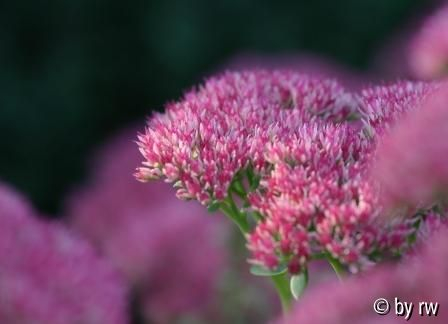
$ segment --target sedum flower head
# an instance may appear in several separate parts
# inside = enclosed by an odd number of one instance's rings
[[[409,52],[409,64],[413,73],[417,77],[427,79],[431,79],[443,76],[447,73],[448,63],[448,6],[446,4],[431,16],[425,20],[421,28],[411,42]]]
[[[248,237],[248,247],[252,253],[251,262],[272,269],[287,265],[291,273],[301,272],[309,260],[317,255],[328,255],[350,268],[353,272],[370,264],[373,254],[377,254],[384,250],[399,251],[406,245],[406,238],[412,230],[411,224],[382,224],[377,217],[381,210],[377,201],[376,187],[368,181],[366,174],[371,148],[355,129],[348,124],[338,125],[322,122],[306,123],[294,133],[279,139],[267,147],[266,159],[272,166],[272,171],[262,179],[259,190],[250,196],[251,204],[256,211],[266,217]]]
[[[363,118],[364,127],[360,131],[356,124],[345,122],[337,124],[324,120],[304,121],[295,132],[287,131],[277,132],[275,139],[267,143],[264,158],[271,167],[262,180],[259,190],[250,196],[251,206],[265,218],[248,237],[248,246],[252,253],[252,263],[275,270],[286,265],[291,273],[301,272],[310,260],[322,255],[330,256],[355,272],[382,258],[404,252],[409,246],[409,239],[415,232],[417,224],[425,224],[418,219],[432,211],[408,212],[409,219],[382,220],[380,216],[391,211],[384,210],[378,194],[380,188],[375,178],[371,177],[371,164],[377,157],[377,144],[393,125],[409,111],[416,109],[419,103],[435,89],[437,85],[415,82],[400,82],[386,86],[378,86],[365,89],[361,96],[360,114]]]
[[[294,129],[303,123],[317,118],[326,120],[341,121],[356,113],[358,102],[354,96],[347,92],[335,81],[317,79],[287,71],[248,71],[239,73],[227,73],[217,78],[211,78],[203,86],[186,94],[181,101],[167,105],[165,114],[155,114],[148,123],[145,133],[139,136],[139,146],[145,160],[137,172],[137,177],[141,180],[156,178],[164,178],[175,185],[178,197],[184,199],[196,199],[206,205],[226,198],[228,189],[234,176],[241,170],[250,165],[259,171],[265,167],[264,154],[264,145],[280,132]]]
[[[207,206],[224,199],[226,205],[234,192],[241,198],[242,212],[236,211],[245,219],[251,213],[257,221],[255,228],[247,237],[252,263],[273,270],[286,267],[294,274],[302,271],[310,260],[324,256],[335,259],[355,272],[384,257],[402,253],[408,246],[410,235],[415,232],[416,218],[383,222],[379,216],[382,210],[378,197],[378,185],[370,176],[370,166],[376,155],[377,144],[389,128],[406,112],[413,109],[435,86],[424,83],[400,82],[392,85],[367,88],[360,96],[346,92],[334,81],[314,78],[286,71],[250,71],[239,73],[228,73],[218,78],[211,79],[198,89],[186,94],[182,101],[169,105],[165,114],[158,114],[149,121],[146,133],[139,137],[140,151],[146,159],[136,175],[141,179],[162,178],[174,183],[179,197],[186,199],[196,199]],[[235,186],[244,186],[239,172],[247,170],[250,193]],[[254,186],[248,172],[252,170],[261,181]]]
[[[99,324],[104,323],[118,324],[127,323],[126,289],[121,279],[108,263],[98,257],[92,248],[59,224],[46,223],[35,218],[30,206],[1,184],[0,192],[0,323],[62,324],[73,323]]]

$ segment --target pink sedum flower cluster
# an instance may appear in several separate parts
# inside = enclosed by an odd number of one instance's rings
[[[448,167],[446,161],[448,154],[448,105],[448,86],[444,84],[421,104],[421,108],[404,118],[391,133],[381,144],[379,148],[378,159],[375,169],[375,176],[382,185],[382,193],[389,204],[410,204],[414,206],[426,206],[431,204],[448,191]]]
[[[121,277],[114,271],[110,265],[96,255],[92,248],[59,224],[47,223],[37,219],[28,204],[2,184],[0,191],[0,322],[12,324],[61,324],[74,323],[98,324],[102,323],[121,324],[128,323],[127,308],[127,292]]]
[[[409,220],[382,221],[380,216],[384,212],[378,196],[379,185],[369,175],[371,161],[376,158],[376,144],[391,127],[410,110],[417,109],[418,104],[437,86],[431,84],[416,82],[399,82],[395,84],[368,88],[361,92],[362,103],[359,114],[363,117],[364,126],[361,133],[354,123],[335,125],[324,121],[303,124],[296,133],[282,138],[267,146],[265,155],[266,161],[272,165],[273,170],[261,183],[261,188],[257,194],[251,195],[251,204],[254,209],[267,217],[248,237],[248,246],[252,253],[252,263],[275,270],[287,265],[290,273],[300,273],[307,265],[308,261],[323,254],[331,256],[354,272],[369,266],[376,257],[405,252],[409,245],[409,238],[415,231],[416,214]],[[421,211],[424,216],[428,211]]]
[[[269,176],[262,180],[259,191],[250,197],[253,208],[267,217],[248,238],[248,246],[254,256],[250,262],[274,269],[286,264],[292,274],[301,272],[313,256],[325,254],[350,267],[353,272],[370,264],[369,255],[383,251],[401,251],[406,245],[406,239],[412,231],[412,224],[383,224],[377,217],[381,210],[377,201],[376,187],[369,182],[365,175],[370,154],[368,143],[349,125],[337,125],[316,123],[304,125],[294,134],[267,147],[266,159],[274,167]]]
[[[178,317],[188,314],[203,315],[209,311],[216,301],[216,294],[227,254],[224,244],[228,233],[228,228],[221,217],[209,214],[196,202],[187,203],[177,200],[170,185],[161,182],[144,185],[136,181],[131,174],[133,169],[139,160],[139,153],[133,141],[135,130],[124,132],[111,141],[100,153],[96,161],[90,183],[82,188],[70,198],[67,208],[70,224],[88,239],[124,274],[139,296],[139,305],[146,319],[156,323],[174,322]]]
[[[412,39],[409,50],[409,63],[411,70],[416,77],[424,79],[431,79],[440,77],[446,75],[448,67],[448,5],[445,5],[434,14],[425,20],[422,27],[413,39]]]
[[[387,221],[380,216],[383,211],[378,198],[378,184],[370,178],[369,169],[376,156],[377,143],[391,126],[409,110],[414,109],[436,86],[424,83],[400,82],[391,85],[368,88],[359,94],[347,92],[334,81],[314,78],[289,71],[248,71],[239,73],[228,73],[218,78],[212,78],[201,87],[185,95],[184,100],[169,105],[165,114],[158,114],[149,121],[145,134],[139,136],[139,146],[145,160],[137,175],[140,179],[163,178],[174,183],[179,197],[198,200],[207,206],[216,201],[232,199],[234,180],[245,187],[240,174],[249,169],[261,180],[257,188],[249,178],[250,188],[237,193],[243,200],[243,218],[252,213],[257,220],[256,228],[247,235],[248,247],[252,254],[251,262],[274,271],[286,267],[293,274],[303,271],[309,260],[324,256],[335,259],[355,272],[384,257],[402,253],[409,245],[409,238],[415,231],[415,219]]]
[[[157,114],[149,121],[145,133],[139,136],[140,149],[145,159],[142,167],[137,170],[137,177],[141,180],[163,178],[177,186],[177,197],[184,199],[196,199],[206,205],[226,199],[232,179],[236,173],[250,165],[257,170],[261,170],[265,167],[264,146],[269,141],[274,139],[279,133],[294,129],[305,121],[318,118],[342,121],[357,111],[357,99],[332,80],[322,80],[287,71],[260,71],[236,73],[227,73],[220,77],[210,79],[201,87],[186,94],[183,100],[167,105],[165,114]]]
[[[311,291],[298,303],[291,313],[275,322],[281,324],[301,323],[306,324],[338,324],[347,323],[348,319],[352,323],[358,324],[371,323],[400,323],[404,322],[404,316],[395,316],[394,298],[398,298],[402,302],[412,302],[414,307],[410,323],[444,323],[448,322],[448,316],[444,307],[448,302],[446,291],[448,280],[448,231],[446,228],[430,239],[428,244],[415,257],[397,265],[388,265],[377,268],[358,277],[346,280],[343,284],[337,283],[322,285]],[[438,316],[419,315],[418,306],[421,301],[438,303]],[[373,302],[379,298],[386,298],[390,304],[390,313],[384,316],[374,313]]]

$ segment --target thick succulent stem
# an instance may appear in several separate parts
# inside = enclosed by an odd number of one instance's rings
[[[287,275],[287,273],[271,276],[271,279],[274,284],[276,290],[281,302],[283,313],[285,314],[290,310],[292,301],[293,301],[293,297],[290,288],[290,284]]]
[[[233,199],[229,192],[229,196],[226,199],[221,205],[221,211],[233,221],[238,227],[244,236],[249,232],[250,228],[245,214],[240,212],[240,211],[233,200]]]

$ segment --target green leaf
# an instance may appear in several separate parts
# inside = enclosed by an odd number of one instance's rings
[[[218,201],[214,201],[208,206],[207,210],[211,213],[216,211],[221,207],[221,203]]]
[[[279,266],[279,267],[273,270],[268,269],[264,267],[257,265],[253,265],[250,269],[250,271],[253,275],[258,276],[272,276],[281,274],[285,273],[287,269],[286,265]]]
[[[308,274],[307,270],[306,270],[301,273],[297,275],[292,276],[290,282],[290,289],[293,296],[296,300],[300,298],[304,291],[307,286],[308,280]]]
[[[246,175],[249,183],[249,186],[252,186],[254,175],[254,174],[253,170],[251,166],[249,166],[246,171]]]
[[[244,188],[240,181],[233,181],[232,185],[231,186],[234,192],[240,196],[245,198],[246,197],[246,193]]]
[[[250,185],[250,190],[253,191],[257,189],[260,183],[261,177],[257,175],[254,175],[252,182]]]

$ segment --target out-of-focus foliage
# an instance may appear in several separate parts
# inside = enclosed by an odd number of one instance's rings
[[[365,68],[377,47],[410,16],[429,4],[422,0],[360,0],[329,1],[325,0],[280,2],[262,2],[253,0],[211,1],[121,1],[55,0],[31,1],[20,0],[0,2],[0,177],[27,193],[41,209],[54,212],[70,185],[84,174],[84,166],[90,151],[112,131],[161,107],[165,101],[178,97],[186,87],[196,83],[207,73],[233,55],[246,50],[270,53],[306,50],[325,55],[358,68]]]

